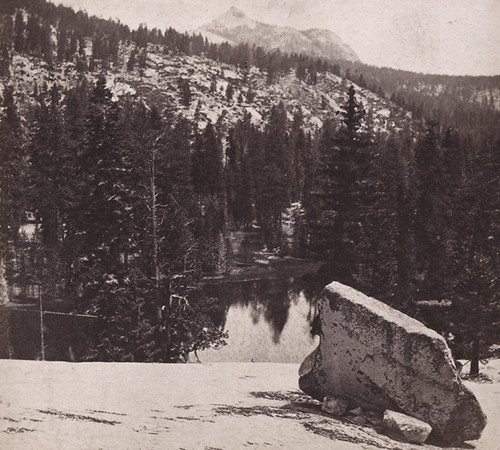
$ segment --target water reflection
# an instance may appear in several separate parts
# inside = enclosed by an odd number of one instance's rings
[[[315,303],[311,301],[311,295],[307,295],[301,283],[291,279],[283,278],[206,284],[204,289],[208,295],[219,300],[225,307],[219,319],[219,325],[229,332],[228,345],[218,350],[210,349],[197,354],[202,362],[251,362],[281,362],[292,363],[301,362],[319,343],[310,335],[310,326],[314,313]],[[0,358],[31,359],[41,359],[41,340],[39,311],[36,305],[25,308],[0,308]],[[94,319],[77,317],[45,314],[44,320],[45,356],[46,360],[79,361],[85,354],[90,340],[95,337]]]
[[[41,359],[42,352],[41,347],[40,319],[39,310],[35,307],[18,309],[8,307],[0,309],[0,358],[5,359],[10,358],[32,360]],[[94,334],[94,320],[69,315],[63,316],[52,314],[44,314],[44,337],[45,359],[55,361],[71,361],[78,360],[80,356],[85,354],[91,338]]]
[[[310,326],[314,311],[314,302],[294,280],[281,279],[221,284],[207,287],[207,293],[225,302],[228,306],[224,327],[229,332],[228,345],[218,350],[209,349],[198,354],[202,362],[216,362],[227,361],[242,362],[246,361],[265,362],[280,362],[293,363],[300,362],[318,345],[318,340],[310,335]]]

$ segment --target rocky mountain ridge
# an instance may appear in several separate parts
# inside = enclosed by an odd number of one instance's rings
[[[299,30],[289,27],[280,27],[253,20],[239,9],[232,7],[225,13],[197,30],[209,40],[225,40],[230,43],[237,44],[245,43],[262,47],[266,50],[274,50],[279,49],[288,54],[297,53],[332,60],[361,61],[356,53],[337,35],[333,31],[319,29]]]
[[[127,61],[133,48],[124,44],[120,49],[119,60],[105,71],[108,86],[116,98],[127,96],[144,100],[149,105],[179,113],[191,120],[195,120],[201,129],[209,122],[231,124],[249,113],[254,124],[263,124],[268,112],[273,105],[283,102],[291,120],[295,111],[300,108],[302,112],[306,129],[314,134],[321,126],[328,115],[337,115],[345,102],[348,88],[352,83],[331,73],[319,74],[317,83],[313,85],[299,80],[292,71],[271,84],[266,82],[266,73],[254,67],[247,71],[200,56],[189,56],[162,52],[154,45],[148,45],[144,67],[127,70]],[[23,54],[13,54],[9,79],[0,79],[0,94],[4,91],[5,85],[12,84],[15,98],[23,117],[29,117],[29,109],[37,103],[33,93],[57,83],[64,89],[74,87],[83,77],[92,83],[100,71],[90,71],[79,73],[72,62],[58,62],[51,68],[40,58]],[[384,131],[390,128],[398,128],[412,121],[411,114],[368,90],[355,85],[358,97],[363,104],[367,113],[367,125],[375,131]],[[183,102],[180,82],[189,83],[190,99],[188,103]],[[233,91],[232,95],[227,94],[229,84]]]

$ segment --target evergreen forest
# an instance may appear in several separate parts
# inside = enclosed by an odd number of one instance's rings
[[[491,355],[498,340],[500,305],[498,284],[500,220],[500,77],[454,77],[418,74],[340,61],[326,61],[278,51],[266,53],[259,47],[210,43],[200,35],[140,27],[136,30],[41,0],[3,0],[0,5],[0,304],[13,297],[26,302],[42,297],[46,302],[62,300],[66,311],[97,316],[98,340],[87,350],[86,361],[184,361],[189,352],[224,345],[225,333],[220,324],[221,306],[201,289],[203,277],[229,274],[232,265],[231,242],[233,232],[259,232],[268,251],[277,256],[322,261],[315,283],[321,287],[333,280],[348,284],[420,320],[446,337],[456,356],[472,360],[471,374],[478,373],[478,361]],[[329,73],[342,79],[342,101],[338,109],[325,106],[321,123],[315,129],[306,124],[304,107],[280,101],[271,103],[259,121],[248,110],[236,120],[198,120],[181,112],[194,103],[190,74],[180,77],[174,87],[176,100],[129,94],[115,95],[107,80],[117,67],[136,75],[139,86],[154,54],[201,57],[243,74],[240,85],[229,82],[220,96],[222,103],[251,105],[255,92],[245,84],[246,76],[254,69],[271,88],[289,75],[311,90]],[[391,118],[403,110],[410,119],[377,129],[368,103],[360,101],[360,91],[368,91],[392,105]],[[22,92],[16,89],[12,66],[22,56],[47,73],[47,81]],[[216,79],[207,79],[207,92],[219,95]],[[73,83],[66,83],[63,68],[72,68]]]

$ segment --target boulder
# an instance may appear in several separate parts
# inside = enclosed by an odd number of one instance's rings
[[[442,337],[419,322],[396,310],[347,286],[335,282],[326,287],[319,302],[318,327],[320,331],[320,343],[317,349],[304,360],[299,371],[299,386],[306,393],[319,400],[327,396],[349,399],[350,407],[361,406],[381,413],[387,409],[401,412],[425,421],[432,426],[434,436],[446,442],[457,442],[478,439],[486,424],[486,418],[473,394],[461,384],[450,350]]]
[[[388,431],[403,439],[407,442],[420,444],[425,442],[429,435],[432,429],[430,425],[423,421],[391,410],[386,410],[383,419],[383,424]]]

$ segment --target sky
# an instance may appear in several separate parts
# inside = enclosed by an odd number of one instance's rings
[[[289,26],[300,29],[323,28],[332,30],[351,46],[364,63],[426,73],[437,73],[455,75],[500,75],[500,0],[51,0],[54,2],[85,10],[89,13],[106,18],[114,18],[134,28],[143,23],[163,30],[170,26],[181,31],[193,30],[225,12],[230,6],[236,6],[253,19],[280,26]]]

